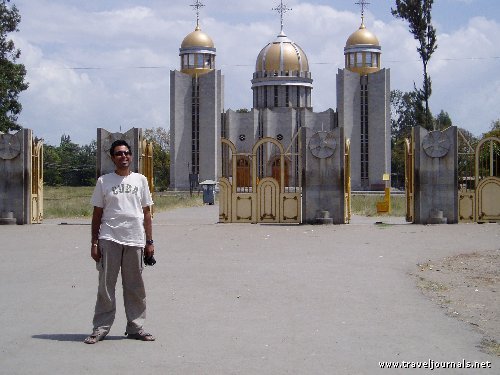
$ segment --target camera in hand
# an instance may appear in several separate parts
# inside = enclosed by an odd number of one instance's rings
[[[152,266],[156,264],[156,261],[153,255],[149,256],[144,256],[144,264],[147,266]]]

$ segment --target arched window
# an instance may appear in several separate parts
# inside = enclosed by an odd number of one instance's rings
[[[237,160],[236,175],[237,173],[237,187],[251,187],[252,185],[250,169],[250,164],[248,159],[242,156],[239,156]]]
[[[273,161],[272,166],[272,177],[277,180],[280,185],[281,185],[281,179],[280,158],[278,157]],[[284,161],[284,173],[285,187],[289,185],[288,163],[286,159]]]

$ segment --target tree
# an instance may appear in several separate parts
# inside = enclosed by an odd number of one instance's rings
[[[482,135],[482,138],[492,137],[496,137],[500,138],[500,119],[491,122],[490,130]]]
[[[437,48],[436,40],[437,42],[436,31],[431,22],[431,13],[433,0],[396,0],[396,9],[391,8],[391,12],[393,16],[406,20],[409,25],[410,31],[419,44],[417,49],[423,64],[423,72],[424,80],[422,89],[414,89],[418,94],[420,99],[425,102],[425,113],[428,115],[424,118],[427,122],[430,116],[429,109],[429,99],[432,92],[431,83],[431,79],[427,72],[428,64],[432,55]],[[426,122],[423,127],[429,128],[430,124]]]
[[[451,123],[451,120],[446,112],[442,111],[435,120],[430,112],[427,117],[422,101],[419,99],[419,95],[416,91],[404,92],[395,89],[391,93],[391,125],[392,129],[391,134],[391,171],[394,176],[393,179],[395,185],[402,185],[404,182],[404,170],[405,166],[404,153],[404,146],[405,138],[411,137],[411,129],[422,124],[430,124],[427,128],[429,131],[431,123],[441,121],[446,124]],[[395,186],[399,188],[403,186]]]
[[[63,185],[63,179],[61,175],[61,171],[59,167],[61,163],[61,159],[58,150],[57,146],[47,145],[43,145],[43,164],[44,169],[43,174],[44,184],[50,186],[59,186]]]
[[[18,99],[20,93],[28,88],[28,84],[25,80],[26,70],[23,64],[15,63],[21,54],[20,50],[15,47],[14,42],[6,37],[10,33],[18,31],[18,25],[22,19],[15,5],[10,8],[7,4],[11,0],[0,0],[0,131],[5,133],[11,130],[19,130],[21,127],[17,122],[22,106]]]
[[[90,186],[95,185],[96,163],[96,141],[94,140],[88,145],[80,146],[72,142],[70,136],[62,134],[60,144],[58,147],[48,145],[44,146],[44,184],[51,186]]]
[[[409,137],[411,133],[411,128],[424,123],[425,112],[421,101],[419,100],[418,95],[415,91],[407,92],[403,92],[399,90],[393,90],[391,93],[391,125],[392,129],[391,133],[393,141],[404,139]]]
[[[441,111],[438,115],[434,120],[435,124],[434,128],[437,130],[443,130],[453,125],[450,117],[448,113],[443,110],[441,110]]]

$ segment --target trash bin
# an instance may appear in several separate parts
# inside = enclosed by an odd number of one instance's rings
[[[206,204],[213,205],[215,200],[215,188],[216,182],[212,180],[206,180],[200,183],[201,188],[202,186],[203,194],[203,203]]]

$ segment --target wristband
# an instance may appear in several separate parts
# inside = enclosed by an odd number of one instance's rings
[[[155,244],[153,243],[155,242],[151,239],[152,240],[146,240],[146,244],[151,245]]]

